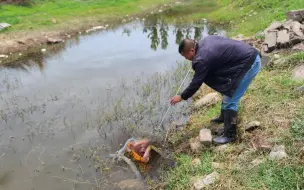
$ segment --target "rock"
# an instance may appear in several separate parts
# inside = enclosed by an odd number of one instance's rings
[[[191,182],[192,189],[199,190],[200,190],[204,188],[209,185],[213,184],[215,181],[219,179],[219,174],[216,172],[214,172],[208,175],[203,178],[204,177],[195,177],[190,180]]]
[[[200,165],[201,165],[201,160],[199,158],[195,158],[192,162],[192,166],[193,165],[196,167]]]
[[[255,129],[261,125],[262,124],[258,121],[253,121],[249,123],[245,126],[245,131],[251,131]]]
[[[48,44],[55,44],[60,43],[65,41],[59,38],[48,38],[47,41]]]
[[[292,31],[298,36],[303,37],[304,35],[302,31],[301,30],[302,25],[298,22],[292,22],[291,27]]]
[[[162,10],[159,10],[159,13],[162,13]]]
[[[273,148],[270,153],[269,155],[269,159],[272,160],[279,160],[283,159],[287,157],[287,154],[286,154],[284,145],[279,145],[281,146],[277,146],[273,147]]]
[[[256,166],[264,162],[264,160],[258,159],[254,159],[251,163]]]
[[[212,162],[212,167],[215,169],[223,169],[224,168],[223,164],[215,162]]]
[[[291,26],[294,21],[293,20],[289,20],[285,22],[284,21],[283,28],[288,30],[289,32],[291,30]]]
[[[268,32],[270,33],[265,33],[265,37],[264,44],[268,45],[267,46],[267,51],[264,52],[269,52],[275,49],[275,48],[277,41],[277,32]]]
[[[290,19],[297,21],[301,21],[304,20],[304,9],[300,9],[302,10],[293,10],[286,13],[286,14],[289,20]]]
[[[0,31],[7,28],[11,27],[11,25],[7,23],[0,23]]]
[[[197,138],[191,138],[189,141],[190,147],[192,152],[197,153],[198,153],[202,150],[202,146],[199,140],[199,137],[195,137]]]
[[[6,55],[0,55],[0,58],[6,58]]]
[[[304,51],[304,43],[300,43],[296,45],[291,49],[296,50]]]
[[[90,29],[86,30],[86,34],[87,33],[93,32],[98,30],[105,29],[109,26],[107,25],[105,26],[96,26]]]
[[[135,179],[127,179],[129,180],[125,180],[121,181],[116,185],[119,189],[124,190],[144,190],[145,188],[144,184],[140,181]]]
[[[277,38],[277,43],[282,46],[284,46],[288,44],[289,44],[290,38],[290,36],[288,30],[285,29],[280,31],[276,34],[278,35]]]
[[[41,49],[42,52],[46,52],[46,49]]]
[[[278,54],[274,54],[274,56],[272,56],[276,59],[279,59],[280,57],[280,55]]]
[[[194,106],[196,107],[194,108],[199,108],[203,106],[210,106],[215,104],[221,100],[221,98],[219,94],[215,92],[214,93],[210,93],[206,95],[197,101]]]
[[[215,148],[215,151],[218,152],[224,152],[228,147],[228,145],[226,144],[222,145],[220,145]]]
[[[293,45],[299,44],[300,43],[304,41],[304,37],[294,36],[296,37],[294,37],[290,40],[290,44]]]
[[[260,144],[256,147],[257,149],[258,150],[264,152],[270,152],[272,148],[272,145],[269,143],[264,143]]]
[[[268,32],[272,32],[275,31],[282,26],[282,23],[277,21],[274,21],[269,27],[264,30],[264,33],[267,34]]]
[[[257,15],[257,12],[253,12],[253,15]]]
[[[205,145],[210,145],[212,143],[212,139],[211,130],[209,129],[201,129],[199,134],[200,142]]]
[[[300,81],[304,80],[304,65],[303,65],[296,67],[294,70],[293,74],[293,78],[294,80],[298,80]]]
[[[301,93],[304,93],[304,84],[303,86],[297,87],[296,90],[297,91]]]

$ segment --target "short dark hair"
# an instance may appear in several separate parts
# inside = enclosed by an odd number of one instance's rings
[[[180,44],[179,43],[179,47],[178,50],[180,54],[185,51],[189,51],[190,49],[195,47],[195,40],[189,39],[185,38],[187,39],[182,40]]]

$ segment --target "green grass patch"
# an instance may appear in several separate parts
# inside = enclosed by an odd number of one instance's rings
[[[205,152],[199,157],[201,164],[197,166],[193,165],[192,161],[194,157],[187,155],[182,154],[178,156],[177,155],[176,162],[177,160],[177,165],[174,169],[174,170],[168,172],[167,179],[168,184],[166,188],[167,189],[189,189],[190,178],[193,176],[200,175],[204,175],[208,174],[212,172],[211,161],[211,153]]]
[[[250,36],[255,34],[258,32],[263,30],[268,27],[269,24],[275,20],[280,21],[286,19],[286,12],[291,10],[304,8],[303,0],[258,0],[254,1],[250,0],[215,0],[217,1],[209,0],[192,0],[174,7],[167,12],[170,14],[164,17],[169,21],[180,22],[190,22],[204,18],[206,18],[212,21],[223,24],[229,24],[229,28],[228,33],[230,36],[234,36],[238,34],[243,34],[246,36]]]
[[[296,81],[292,79],[292,71],[303,59],[303,53],[296,53],[298,54],[287,55],[285,66],[271,65],[261,70],[242,99],[240,105],[238,132],[239,142],[229,145],[227,149],[219,152],[215,151],[208,152],[202,151],[201,155],[204,159],[208,155],[209,162],[217,162],[225,167],[222,169],[217,169],[221,176],[220,181],[210,186],[209,189],[267,189],[271,190],[292,189],[300,189],[304,186],[303,151],[304,124],[303,111],[304,104],[303,95],[295,90],[298,86],[303,85],[303,81]],[[197,136],[198,132],[201,128],[210,126],[209,120],[220,113],[220,102],[214,106],[202,108],[194,112],[192,116],[192,125],[188,127],[188,131],[174,134],[172,137],[176,146],[180,143],[186,142],[191,138]],[[189,179],[193,176],[198,175],[205,176],[207,171],[200,170],[193,172],[189,172],[184,176],[178,172],[188,169],[190,171],[190,159],[194,158],[190,155],[183,155],[181,163],[187,163],[170,171],[167,178],[169,182],[168,189],[189,189]],[[255,149],[259,142],[265,142],[281,145],[285,145],[288,158],[276,162],[268,160],[269,152]],[[252,132],[245,132],[244,129],[245,124],[254,120],[261,121],[261,127]],[[209,88],[203,87],[199,92],[201,96],[211,92]],[[253,160],[261,160],[261,164],[254,164]],[[208,164],[206,167],[211,174],[212,170]],[[212,146],[209,151],[216,148]],[[183,139],[179,141],[178,137]],[[180,178],[184,180],[177,180]]]
[[[304,140],[304,117],[303,115],[298,117],[297,117],[293,120],[291,128],[291,132],[294,138],[298,140]]]
[[[262,189],[266,187],[271,190],[294,189],[299,189],[304,186],[304,168],[299,165],[285,165],[275,162],[269,160],[250,170],[251,171],[242,172],[239,179],[249,188]]]
[[[88,0],[84,1],[70,0],[60,1],[62,0],[54,0],[50,1],[36,1],[30,6],[21,6],[4,4],[0,5],[0,18],[1,22],[7,22],[13,25],[8,31],[27,30],[31,29],[50,28],[61,24],[64,25],[68,25],[70,21],[76,21],[80,22],[89,19],[94,19],[100,21],[104,21],[126,15],[127,14],[133,14],[140,13],[147,9],[154,7],[161,4],[170,2],[170,0],[152,0],[154,1],[146,0]]]

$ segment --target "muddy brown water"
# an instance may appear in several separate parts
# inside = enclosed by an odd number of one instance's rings
[[[177,44],[185,37],[190,37],[198,39],[215,32],[224,35],[223,30],[209,29],[207,24],[203,22],[177,26],[169,25],[157,20],[147,20],[141,22],[137,21],[103,31],[87,34],[59,45],[50,47],[43,53],[39,51],[30,54],[25,58],[16,62],[8,64],[0,69],[0,136],[0,190],[33,189],[53,190],[76,189],[111,189],[113,184],[122,180],[135,178],[133,174],[125,164],[112,164],[107,155],[118,150],[126,140],[132,136],[137,137],[143,136],[152,138],[156,135],[156,129],[168,106],[168,98],[175,93],[177,85],[185,74],[185,65],[178,64],[184,60],[177,52]],[[165,124],[173,120],[185,120],[190,102],[185,102],[173,109],[165,120]]]

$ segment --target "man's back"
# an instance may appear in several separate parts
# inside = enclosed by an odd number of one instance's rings
[[[211,68],[214,69],[229,66],[237,65],[247,61],[248,62],[250,58],[256,51],[253,47],[243,42],[222,37],[218,36],[208,36],[199,42],[198,51],[194,58],[194,62],[198,60],[202,61],[207,64],[211,64]]]

